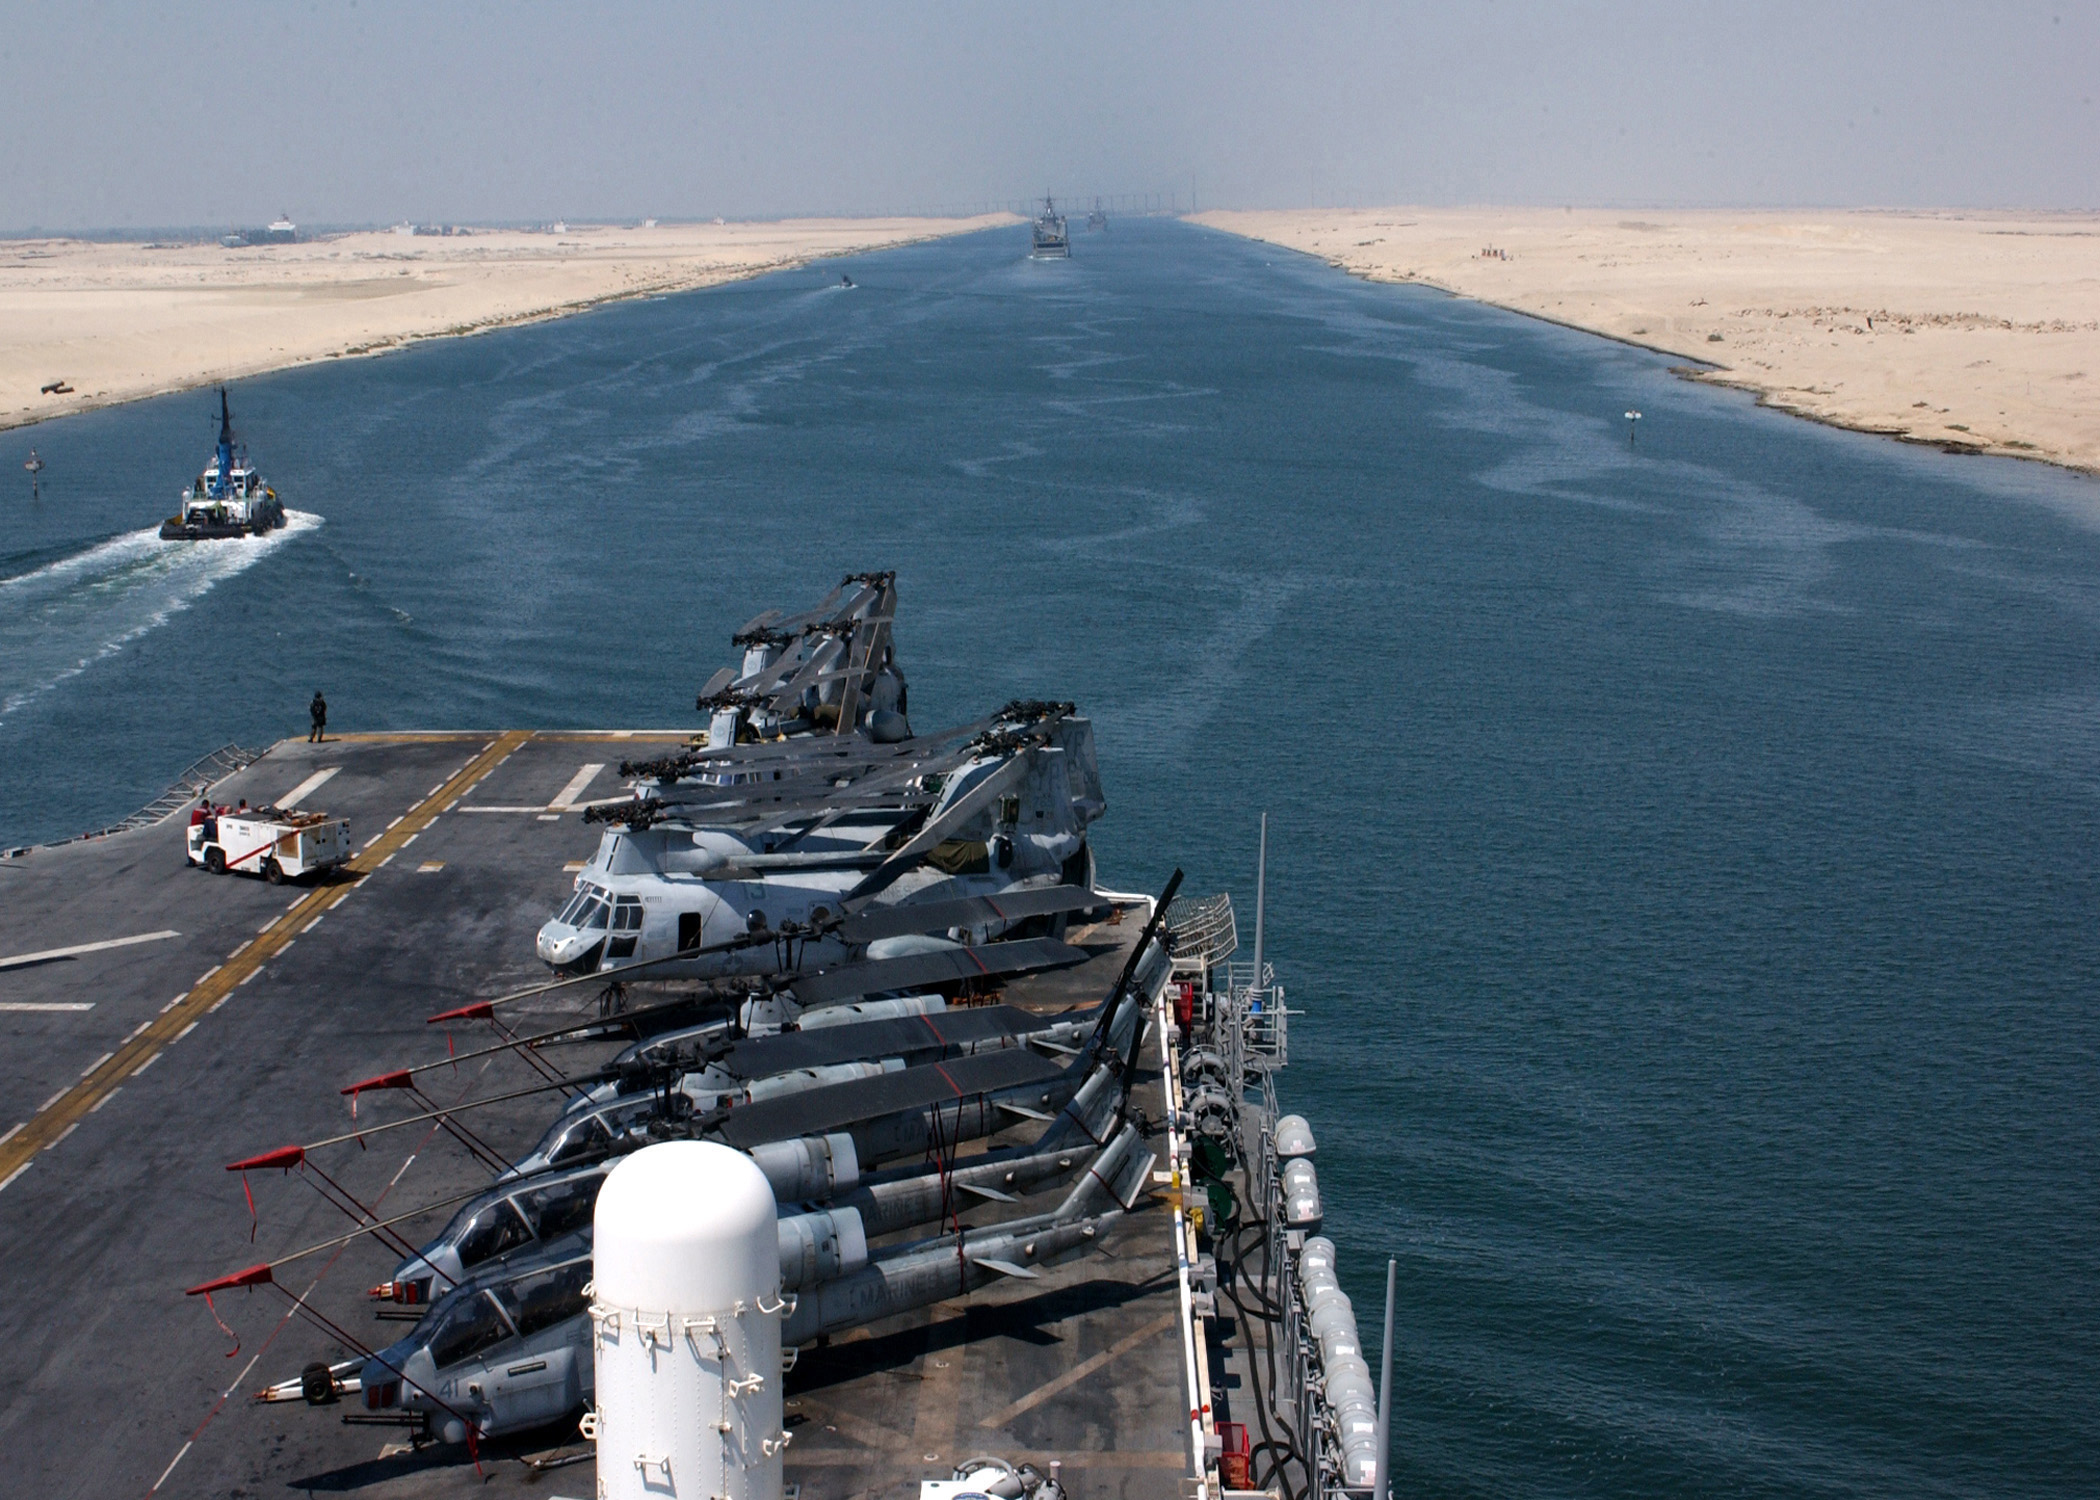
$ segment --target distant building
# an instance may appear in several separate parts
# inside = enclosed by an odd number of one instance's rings
[[[269,243],[295,243],[299,237],[296,224],[287,217],[280,217],[261,232],[259,239]]]

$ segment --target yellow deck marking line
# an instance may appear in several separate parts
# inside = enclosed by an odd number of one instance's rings
[[[1004,1409],[982,1419],[977,1425],[982,1429],[998,1429],[1040,1404],[1090,1376],[1097,1370],[1172,1326],[1176,1320],[1176,1314],[1171,1312],[1156,1319],[1109,1347],[1027,1394]]]
[[[43,1150],[60,1142],[107,1096],[167,1046],[176,1041],[290,945],[293,934],[304,929],[303,916],[318,915],[348,895],[354,884],[317,888],[297,901],[285,919],[204,977],[181,1001],[161,1013],[141,1032],[87,1072],[80,1082],[58,1093],[17,1135],[0,1145],[0,1179],[9,1179]],[[360,881],[436,818],[442,802],[459,794],[499,759],[534,737],[531,731],[511,731],[500,736],[429,797],[415,806],[378,841],[345,865],[353,881]]]

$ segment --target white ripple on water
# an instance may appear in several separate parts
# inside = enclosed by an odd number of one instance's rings
[[[196,602],[218,584],[255,566],[293,539],[322,525],[321,516],[288,510],[285,527],[264,537],[201,542],[161,541],[155,527],[122,534],[28,572],[0,580],[0,724],[36,698],[112,656]]]

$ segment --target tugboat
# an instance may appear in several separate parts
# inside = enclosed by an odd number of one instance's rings
[[[1031,259],[1069,258],[1071,253],[1066,218],[1055,211],[1053,200],[1046,196],[1043,213],[1033,221]]]
[[[236,457],[226,388],[222,386],[218,444],[211,460],[182,497],[182,511],[163,522],[158,535],[164,540],[205,540],[261,535],[285,525],[285,507],[248,461],[244,447]]]

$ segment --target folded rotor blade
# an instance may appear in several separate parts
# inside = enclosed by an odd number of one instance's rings
[[[996,922],[1013,922],[1040,915],[1052,915],[1100,906],[1105,899],[1089,888],[1066,885],[1004,892],[990,895],[862,908],[840,922],[837,934],[849,943],[862,944],[889,937],[942,931],[952,927],[976,927]]]
[[[878,991],[919,989],[956,981],[1068,966],[1084,962],[1089,956],[1085,951],[1051,939],[1028,939],[843,964],[810,974],[777,976],[774,982],[790,989],[805,1007],[827,1004]]]
[[[844,900],[848,903],[870,899],[917,863],[923,855],[945,840],[953,831],[992,803],[1025,774],[1027,763],[1025,752],[1017,752],[996,770],[929,822],[910,840],[847,893]]]
[[[950,1103],[987,1093],[1045,1083],[1065,1076],[1063,1067],[1023,1048],[1009,1048],[849,1081],[742,1105],[728,1111],[709,1132],[722,1143],[743,1148],[768,1141],[847,1128],[885,1115]]]

